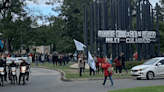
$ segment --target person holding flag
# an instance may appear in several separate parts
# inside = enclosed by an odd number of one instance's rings
[[[80,78],[82,75],[82,70],[84,66],[84,62],[86,61],[84,61],[82,56],[78,55],[78,66],[80,70],[79,73]]]
[[[96,66],[96,62],[98,62],[97,58],[93,55],[92,54],[93,62],[94,62],[93,66]],[[92,71],[94,76],[95,76],[95,72],[90,66],[90,78],[92,75]]]

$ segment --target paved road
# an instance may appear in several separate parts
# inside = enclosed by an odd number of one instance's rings
[[[3,92],[20,92],[20,90],[23,90],[23,92],[106,92],[110,90],[122,89],[127,88],[140,87],[151,86],[160,85],[164,85],[164,79],[160,78],[152,80],[136,80],[135,78],[133,79],[115,79],[114,82],[114,87],[112,87],[110,86],[110,82],[108,79],[105,86],[100,85],[102,84],[103,80],[85,81],[66,82],[60,81],[60,75],[58,72],[51,70],[39,68],[32,68],[32,72],[30,75],[30,81],[25,85],[14,85],[6,82],[4,87],[0,87],[0,90],[3,90]]]

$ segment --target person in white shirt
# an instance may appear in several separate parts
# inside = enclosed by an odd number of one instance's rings
[[[29,65],[29,72],[31,72],[31,65],[30,65],[32,61],[32,57],[28,56],[27,61],[27,62]]]

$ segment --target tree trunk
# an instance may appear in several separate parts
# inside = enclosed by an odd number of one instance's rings
[[[5,47],[6,45],[5,51],[11,52],[10,46],[10,42],[8,38],[4,39],[6,40],[5,43]]]

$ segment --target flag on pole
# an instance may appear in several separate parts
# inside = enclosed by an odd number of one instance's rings
[[[84,51],[84,48],[82,47],[86,47],[84,44],[74,39],[74,42],[76,46],[76,49],[79,51]]]
[[[88,64],[95,72],[96,70],[95,63],[93,57],[92,57],[90,52],[88,50]]]

